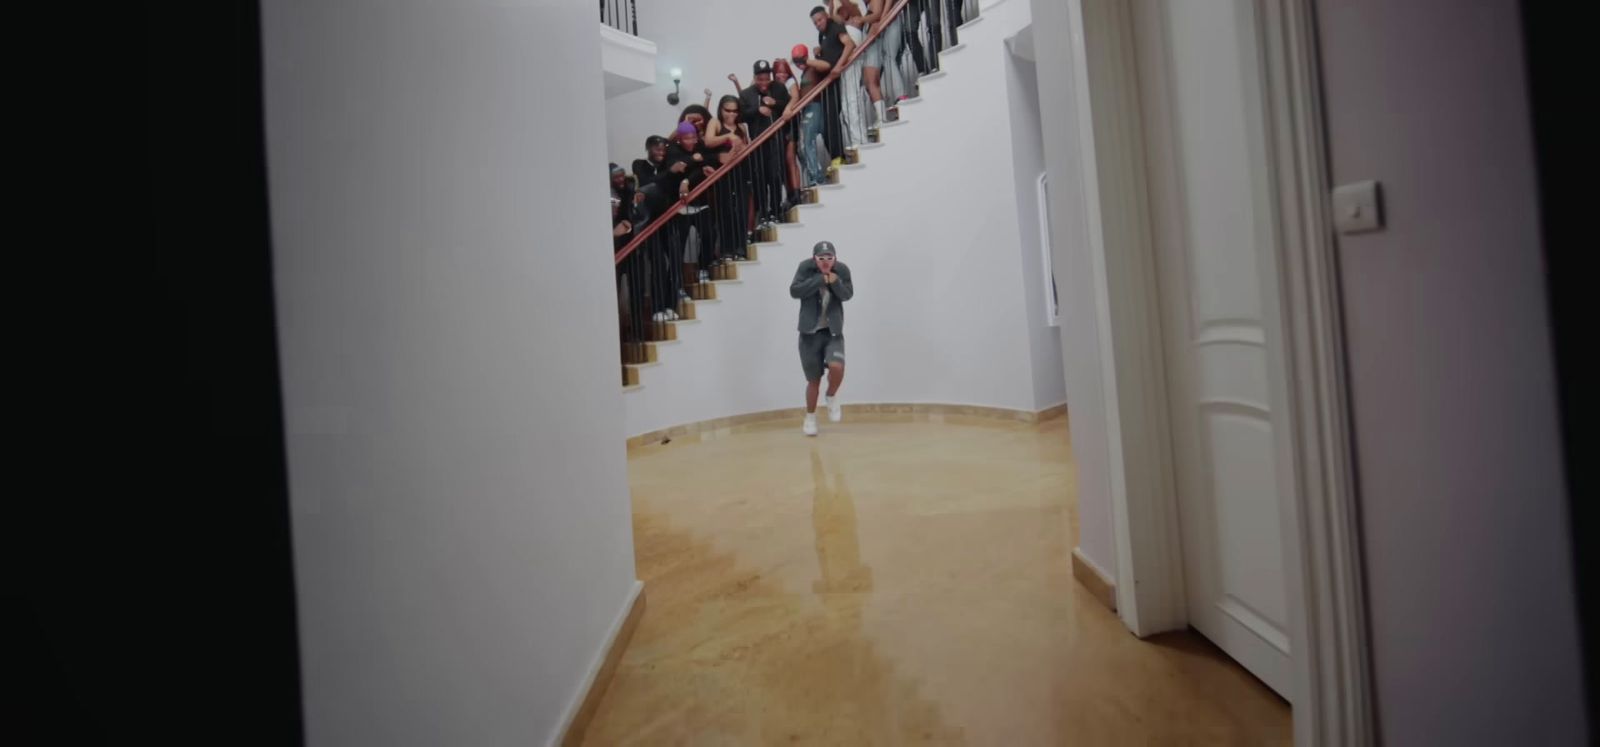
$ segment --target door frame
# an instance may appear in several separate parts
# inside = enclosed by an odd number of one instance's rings
[[[1329,180],[1313,0],[1252,0],[1258,20],[1269,177],[1271,181],[1281,332],[1285,434],[1279,439],[1291,455],[1284,539],[1292,647],[1295,742],[1302,745],[1370,744],[1376,740],[1355,477],[1335,243],[1328,203]],[[1075,72],[1090,251],[1094,268],[1112,469],[1111,490],[1117,558],[1118,615],[1139,636],[1185,628],[1187,617],[1157,279],[1146,162],[1146,134],[1164,125],[1141,112],[1134,13],[1124,0],[1068,0]]]

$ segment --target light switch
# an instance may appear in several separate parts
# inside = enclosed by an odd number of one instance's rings
[[[1336,228],[1340,234],[1354,234],[1381,230],[1383,226],[1379,185],[1378,181],[1365,181],[1340,186],[1334,189],[1332,196],[1332,206]]]

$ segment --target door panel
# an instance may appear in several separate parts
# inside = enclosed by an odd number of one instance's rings
[[[1283,560],[1281,413],[1274,409],[1283,383],[1274,381],[1276,307],[1271,197],[1266,169],[1261,73],[1252,0],[1213,1],[1152,0],[1135,4],[1141,94],[1145,121],[1153,229],[1162,299],[1162,317],[1188,610],[1191,625],[1286,698],[1290,681],[1289,619]]]

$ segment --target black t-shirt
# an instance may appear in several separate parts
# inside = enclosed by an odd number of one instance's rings
[[[786,87],[774,81],[768,86],[767,91],[763,93],[753,84],[740,93],[741,121],[748,124],[751,137],[757,137],[780,118],[788,105],[790,97]],[[762,115],[759,110],[762,105],[762,97],[772,97],[775,102],[770,108],[771,116]]]
[[[638,183],[641,188],[648,184],[653,183],[658,179],[659,166],[646,158],[634,160],[632,164],[632,171],[637,179]]]
[[[663,182],[673,200],[678,197],[678,187],[684,179],[688,179],[691,190],[708,178],[701,167],[708,166],[715,168],[716,164],[714,157],[706,151],[703,145],[698,143],[694,151],[687,151],[679,143],[673,143],[668,146],[666,157],[661,169],[670,176]],[[678,162],[686,163],[686,168],[683,174],[671,174],[671,166]]]
[[[844,43],[840,38],[849,36],[844,26],[836,21],[830,20],[829,24],[823,31],[819,32],[819,45],[821,52],[818,58],[836,67],[844,52]]]
[[[614,226],[624,220],[632,220],[636,191],[631,184],[626,184],[621,188],[611,187],[611,197],[619,201],[618,209],[614,215],[612,225]]]
[[[611,186],[610,193],[612,199],[616,201],[611,224],[613,228],[623,221],[629,219],[634,192],[630,185],[625,185],[622,189]],[[620,250],[632,237],[631,233],[613,237],[613,251]]]

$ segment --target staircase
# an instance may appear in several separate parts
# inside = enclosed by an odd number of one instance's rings
[[[710,267],[710,282],[695,283],[689,286],[690,299],[681,300],[677,307],[678,320],[651,323],[647,341],[624,345],[623,385],[625,390],[642,386],[642,370],[659,364],[659,345],[677,343],[679,325],[700,323],[696,313],[697,304],[722,302],[718,294],[718,286],[742,284],[740,269],[760,264],[762,248],[773,249],[780,248],[779,233],[781,227],[798,227],[803,225],[801,219],[806,209],[821,206],[821,195],[824,190],[835,190],[842,186],[840,167],[829,167],[826,184],[801,191],[802,202],[790,209],[782,222],[759,229],[759,240],[746,246],[746,257]],[[846,150],[843,167],[860,166],[860,150]],[[898,124],[898,108],[889,108],[888,124]],[[874,129],[869,137],[876,142],[879,130]],[[878,147],[881,143],[874,142],[862,148]]]
[[[827,199],[840,197],[852,174],[866,168],[874,152],[887,146],[896,129],[910,124],[906,115],[915,111],[920,102],[923,84],[946,77],[945,58],[964,50],[965,44],[956,43],[940,51],[936,70],[922,75],[911,86],[911,96],[888,108],[886,119],[867,131],[867,142],[846,150],[841,164],[829,167],[824,183],[802,191],[800,203],[791,208],[778,224],[761,228],[756,241],[747,245],[746,257],[710,267],[710,281],[688,285],[689,298],[678,301],[675,321],[644,321],[637,334],[630,334],[624,321],[621,374],[624,392],[635,392],[644,386],[650,369],[662,366],[662,348],[682,344],[680,334],[686,326],[703,324],[701,305],[720,305],[724,303],[718,289],[745,284],[741,272],[760,266],[764,255],[777,260],[782,266],[776,272],[784,276],[785,285],[795,257],[809,256],[809,252],[796,252],[782,243],[781,236],[805,228],[805,217],[824,208]],[[642,235],[616,254],[620,272],[630,252],[644,247]],[[728,173],[730,169],[722,169],[680,204],[685,204]],[[900,0],[891,6],[890,16],[902,15],[911,0]],[[958,26],[955,35],[983,20],[979,15]],[[877,42],[876,32],[861,49]],[[828,84],[839,85],[837,78]]]

